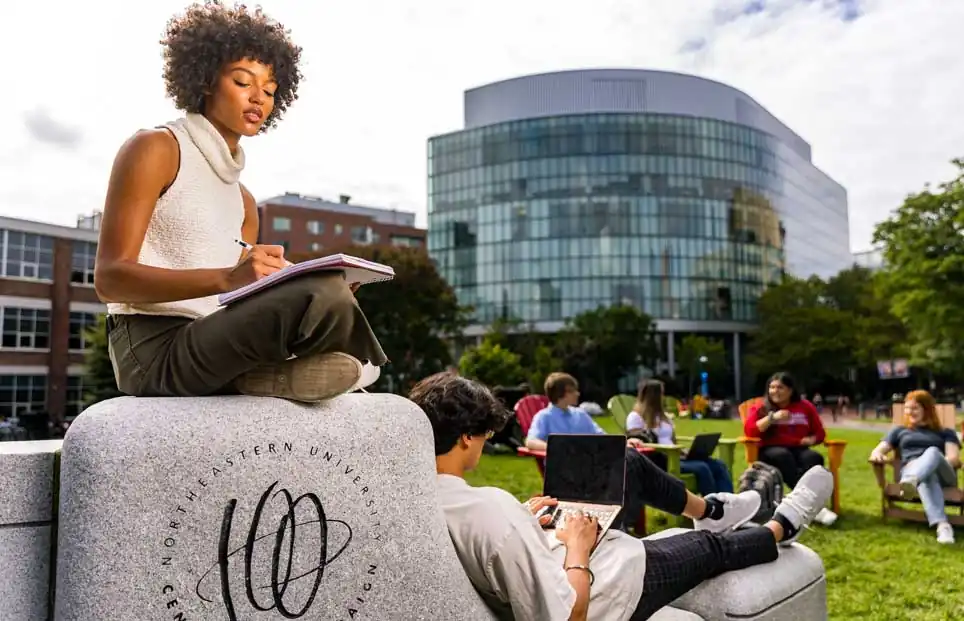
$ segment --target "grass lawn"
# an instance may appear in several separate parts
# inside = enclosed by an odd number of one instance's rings
[[[964,530],[957,529],[958,544],[939,547],[933,531],[920,524],[896,521],[883,522],[880,513],[880,492],[866,458],[882,434],[849,430],[829,430],[830,438],[848,440],[842,472],[841,517],[832,527],[815,526],[802,535],[800,541],[820,554],[827,570],[830,618],[836,621],[846,619],[902,621],[947,621],[964,619]],[[467,477],[471,484],[499,486],[523,500],[541,491],[542,482],[533,461],[519,457],[486,455],[478,469]],[[682,436],[701,431],[722,431],[725,437],[736,437],[741,431],[737,421],[680,421],[678,431]],[[650,532],[668,527],[649,512]],[[735,470],[740,473],[745,467],[744,455],[738,446]],[[616,429],[609,418],[601,417],[596,420],[606,429],[615,433]]]

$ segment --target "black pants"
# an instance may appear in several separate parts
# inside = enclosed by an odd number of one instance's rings
[[[637,518],[643,506],[649,506],[674,515],[681,515],[688,499],[685,485],[678,479],[668,474],[645,455],[629,447],[626,454],[626,482],[623,518],[624,526],[634,526]]]
[[[646,551],[646,565],[643,581],[643,593],[630,621],[641,621],[647,619],[662,608],[705,581],[725,572],[775,561],[778,557],[777,543],[773,532],[763,526],[719,534],[702,531],[693,531],[663,539],[642,541]]]
[[[793,447],[767,446],[760,449],[759,456],[760,460],[778,469],[788,487],[794,488],[802,475],[812,467],[824,465],[824,459],[821,454],[807,447]]]
[[[722,573],[774,561],[778,556],[776,539],[769,529],[760,527],[722,534],[715,534],[704,531],[694,531],[660,540],[643,540],[647,556],[643,594],[631,620],[642,621],[704,581]],[[646,456],[630,448],[627,452],[627,467],[626,514],[634,519],[642,505],[647,505],[674,515],[681,515],[687,502],[687,490],[682,482],[658,467]]]

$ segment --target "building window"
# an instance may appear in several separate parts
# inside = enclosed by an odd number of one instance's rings
[[[324,222],[313,220],[312,221],[308,221],[306,225],[308,233],[315,235],[319,235],[323,234],[325,229]]]
[[[422,240],[419,238],[403,236],[393,235],[391,238],[391,245],[399,247],[422,247]]]
[[[274,231],[291,231],[291,219],[287,217],[274,217],[272,221],[272,227]]]
[[[36,411],[44,411],[46,407],[46,375],[0,375],[0,416],[5,417]]]
[[[69,315],[69,330],[68,349],[74,351],[84,351],[88,348],[87,337],[87,329],[97,324],[97,314],[86,312],[77,312],[71,311]]]
[[[7,277],[46,280],[53,280],[53,253],[54,241],[52,237],[16,231],[3,231],[3,267],[2,274]]]
[[[71,282],[76,284],[93,285],[94,281],[94,275],[96,251],[96,244],[84,241],[74,241],[72,251],[72,261]]]
[[[64,414],[65,418],[71,418],[80,414],[84,409],[85,400],[84,395],[83,376],[70,376],[67,378],[65,406],[65,410]]]
[[[286,254],[289,250],[289,248],[290,242],[287,240],[283,240],[276,242],[275,246],[276,245],[281,246]]]
[[[335,224],[334,229],[334,234],[337,235],[342,235],[343,231],[343,226],[340,224]]]
[[[316,242],[312,242],[310,246],[310,248],[312,252],[316,252],[320,251],[323,247],[320,243]]]
[[[351,236],[352,242],[360,244],[368,243],[368,228],[363,226],[352,226],[351,229]]]
[[[0,311],[2,318],[2,340],[1,344],[3,349],[49,349],[50,339],[50,310],[42,309],[11,307],[2,307]]]

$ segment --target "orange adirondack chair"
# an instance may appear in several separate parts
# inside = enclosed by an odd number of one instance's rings
[[[827,438],[824,442],[828,449],[829,461],[828,465],[834,481],[834,489],[832,499],[832,508],[835,513],[840,514],[840,477],[839,472],[847,442],[843,440],[836,440]],[[744,445],[746,460],[748,465],[758,460],[759,453],[760,439],[742,436],[737,440]],[[744,423],[750,408],[763,401],[762,396],[742,402],[738,408],[742,424]]]
[[[899,484],[900,474],[900,453],[895,449],[894,457],[883,463],[871,463],[878,484],[881,489],[882,516],[885,520],[890,517],[926,523],[926,516],[922,511],[903,508],[896,504],[910,502],[901,497]],[[959,475],[957,487],[944,488],[944,499],[949,522],[958,526],[964,526],[964,478]],[[956,425],[956,411],[953,404],[937,404],[938,417],[946,428],[954,429]],[[894,425],[903,425],[903,403],[895,403],[892,408]],[[891,464],[893,469],[893,482],[886,482],[885,469],[886,464]],[[953,516],[948,509],[957,508],[959,513]],[[961,430],[964,431],[964,423]]]

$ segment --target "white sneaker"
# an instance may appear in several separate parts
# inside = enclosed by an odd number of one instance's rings
[[[750,490],[739,494],[725,493],[711,494],[705,498],[714,498],[724,502],[724,514],[719,520],[707,519],[694,520],[694,529],[715,532],[720,532],[737,529],[754,517],[759,510],[762,500],[758,492]]]
[[[909,476],[903,479],[899,482],[901,499],[909,501],[913,501],[919,499],[919,494],[918,490],[919,480],[915,477]]]
[[[953,544],[955,540],[953,529],[949,523],[945,522],[942,522],[937,525],[937,542],[940,544]]]
[[[789,546],[798,538],[803,529],[809,525],[824,507],[832,495],[833,491],[833,476],[829,471],[820,466],[814,466],[804,474],[791,492],[786,496],[775,510],[775,514],[781,515],[797,529],[793,536],[786,538],[779,543],[783,546]]]
[[[817,514],[813,520],[825,526],[831,526],[838,519],[838,515],[834,512],[826,508],[822,508]]]
[[[380,367],[372,365],[370,362],[365,362],[362,367],[360,378],[348,392],[354,392],[358,390],[367,391],[363,390],[375,383],[380,378]]]

